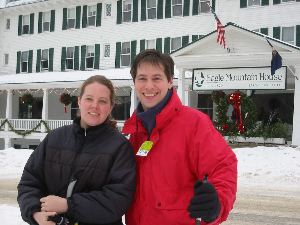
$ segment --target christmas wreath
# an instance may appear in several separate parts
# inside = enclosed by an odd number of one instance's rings
[[[248,136],[255,127],[256,118],[257,116],[256,107],[252,99],[248,96],[240,91],[236,91],[232,93],[227,95],[222,91],[213,91],[212,96],[212,100],[217,104],[216,113],[217,118],[216,119],[215,124],[217,128],[223,135],[234,136],[239,135]],[[228,111],[230,106],[232,106],[232,114],[228,116]]]
[[[71,98],[70,94],[66,93],[62,93],[60,96],[60,101],[63,105],[64,103],[64,112],[67,113],[67,107],[72,101],[72,96]]]
[[[22,103],[28,105],[32,105],[33,101],[33,97],[32,94],[28,93],[26,93],[22,95],[21,99]]]

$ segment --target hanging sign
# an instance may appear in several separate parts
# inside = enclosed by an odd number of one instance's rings
[[[271,67],[259,67],[237,68],[215,68],[193,69],[193,81],[192,90],[224,90],[249,89],[247,90],[255,89],[282,90],[286,89],[286,81],[287,67],[285,66],[277,70],[275,74],[271,75]]]

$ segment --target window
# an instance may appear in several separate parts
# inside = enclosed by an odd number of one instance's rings
[[[111,3],[106,3],[105,6],[105,15],[106,17],[110,17],[111,15],[112,7]]]
[[[261,5],[260,0],[248,0],[248,6],[252,6],[259,5],[260,6]]]
[[[49,51],[48,49],[44,49],[43,51],[42,49],[41,56],[41,70],[43,71],[48,70],[49,60]]]
[[[70,8],[69,10],[68,8],[67,15],[67,27],[68,29],[73,28],[75,28],[75,23],[76,17],[75,17],[76,15],[75,8]]]
[[[9,63],[9,54],[4,54],[4,65],[8,65]]]
[[[157,17],[157,4],[156,0],[147,0],[147,18],[150,19],[156,19]]]
[[[129,118],[130,116],[130,103],[131,101],[130,96],[117,96],[116,98],[116,102],[112,111],[112,116],[117,120],[125,120]]]
[[[198,103],[197,107],[199,111],[200,110],[205,113],[212,119],[213,117],[213,102],[211,96],[212,95],[206,94],[198,94]]]
[[[145,45],[146,49],[155,49],[156,48],[156,44],[155,39],[151,39],[153,40],[146,40],[146,47]]]
[[[92,5],[94,6],[88,6],[87,9],[88,13],[87,11],[88,21],[88,26],[95,26],[96,22],[96,12],[97,10],[96,5]]]
[[[86,55],[86,68],[89,69],[93,69],[94,67],[94,63],[95,51],[95,47],[93,46],[87,46]]]
[[[124,42],[123,44],[122,42],[121,53],[121,66],[126,67],[124,66],[129,66],[130,64],[130,42]]]
[[[51,15],[50,11],[46,12],[43,12],[42,18],[43,24],[43,32],[48,31],[50,31],[50,19]]]
[[[295,27],[293,26],[291,27],[282,27],[282,41],[286,42],[293,45],[295,44]]]
[[[199,7],[198,12],[201,13],[206,13],[210,12],[210,6],[209,8],[210,4],[210,1],[208,0],[200,0],[199,5]]]
[[[24,15],[23,18],[22,22],[23,20],[22,30],[22,34],[29,34],[30,25],[29,24],[30,20],[30,16],[28,15]]]
[[[280,0],[283,2],[289,2],[293,1],[294,2],[296,0]]]
[[[175,37],[177,38],[172,38],[171,41],[171,52],[172,52],[180,48],[181,48],[182,44],[181,41],[181,37]]]
[[[182,16],[182,0],[172,0],[172,16]]]
[[[67,47],[66,52],[66,69],[74,69],[74,47]]]
[[[110,44],[104,44],[104,58],[110,58]]]
[[[132,10],[132,0],[124,0],[123,3],[123,22],[131,22]]]
[[[6,30],[10,30],[10,19],[7,19],[6,22]]]
[[[26,52],[22,52],[21,55],[21,72],[26,72],[24,73],[28,72],[28,63],[29,51],[24,51]]]

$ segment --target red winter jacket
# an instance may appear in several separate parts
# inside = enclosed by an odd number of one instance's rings
[[[152,148],[146,157],[136,156],[137,168],[137,187],[135,197],[133,203],[126,216],[126,225],[195,225],[195,219],[190,218],[187,208],[193,195],[193,187],[196,180],[201,179],[208,173],[208,181],[212,183],[216,189],[221,203],[221,210],[220,215],[215,221],[209,224],[218,224],[225,220],[233,206],[236,197],[237,185],[237,160],[235,155],[224,139],[214,127],[208,116],[190,107],[183,106],[175,90],[172,97],[164,108],[156,117],[156,125],[151,134],[150,139],[154,144]],[[148,136],[141,122],[134,113],[125,124],[123,131],[126,134],[130,134],[130,140],[136,153],[143,142],[147,140]]]

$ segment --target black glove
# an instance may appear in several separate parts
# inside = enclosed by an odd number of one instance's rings
[[[203,182],[199,180],[195,182],[194,189],[194,196],[191,200],[188,209],[191,218],[200,218],[204,221],[208,223],[213,221],[219,216],[221,205],[220,207],[220,203],[217,192],[212,184],[208,182]]]
[[[48,221],[51,221],[55,222],[56,225],[69,225],[69,223],[68,219],[60,215],[56,215],[52,216],[48,216]]]

